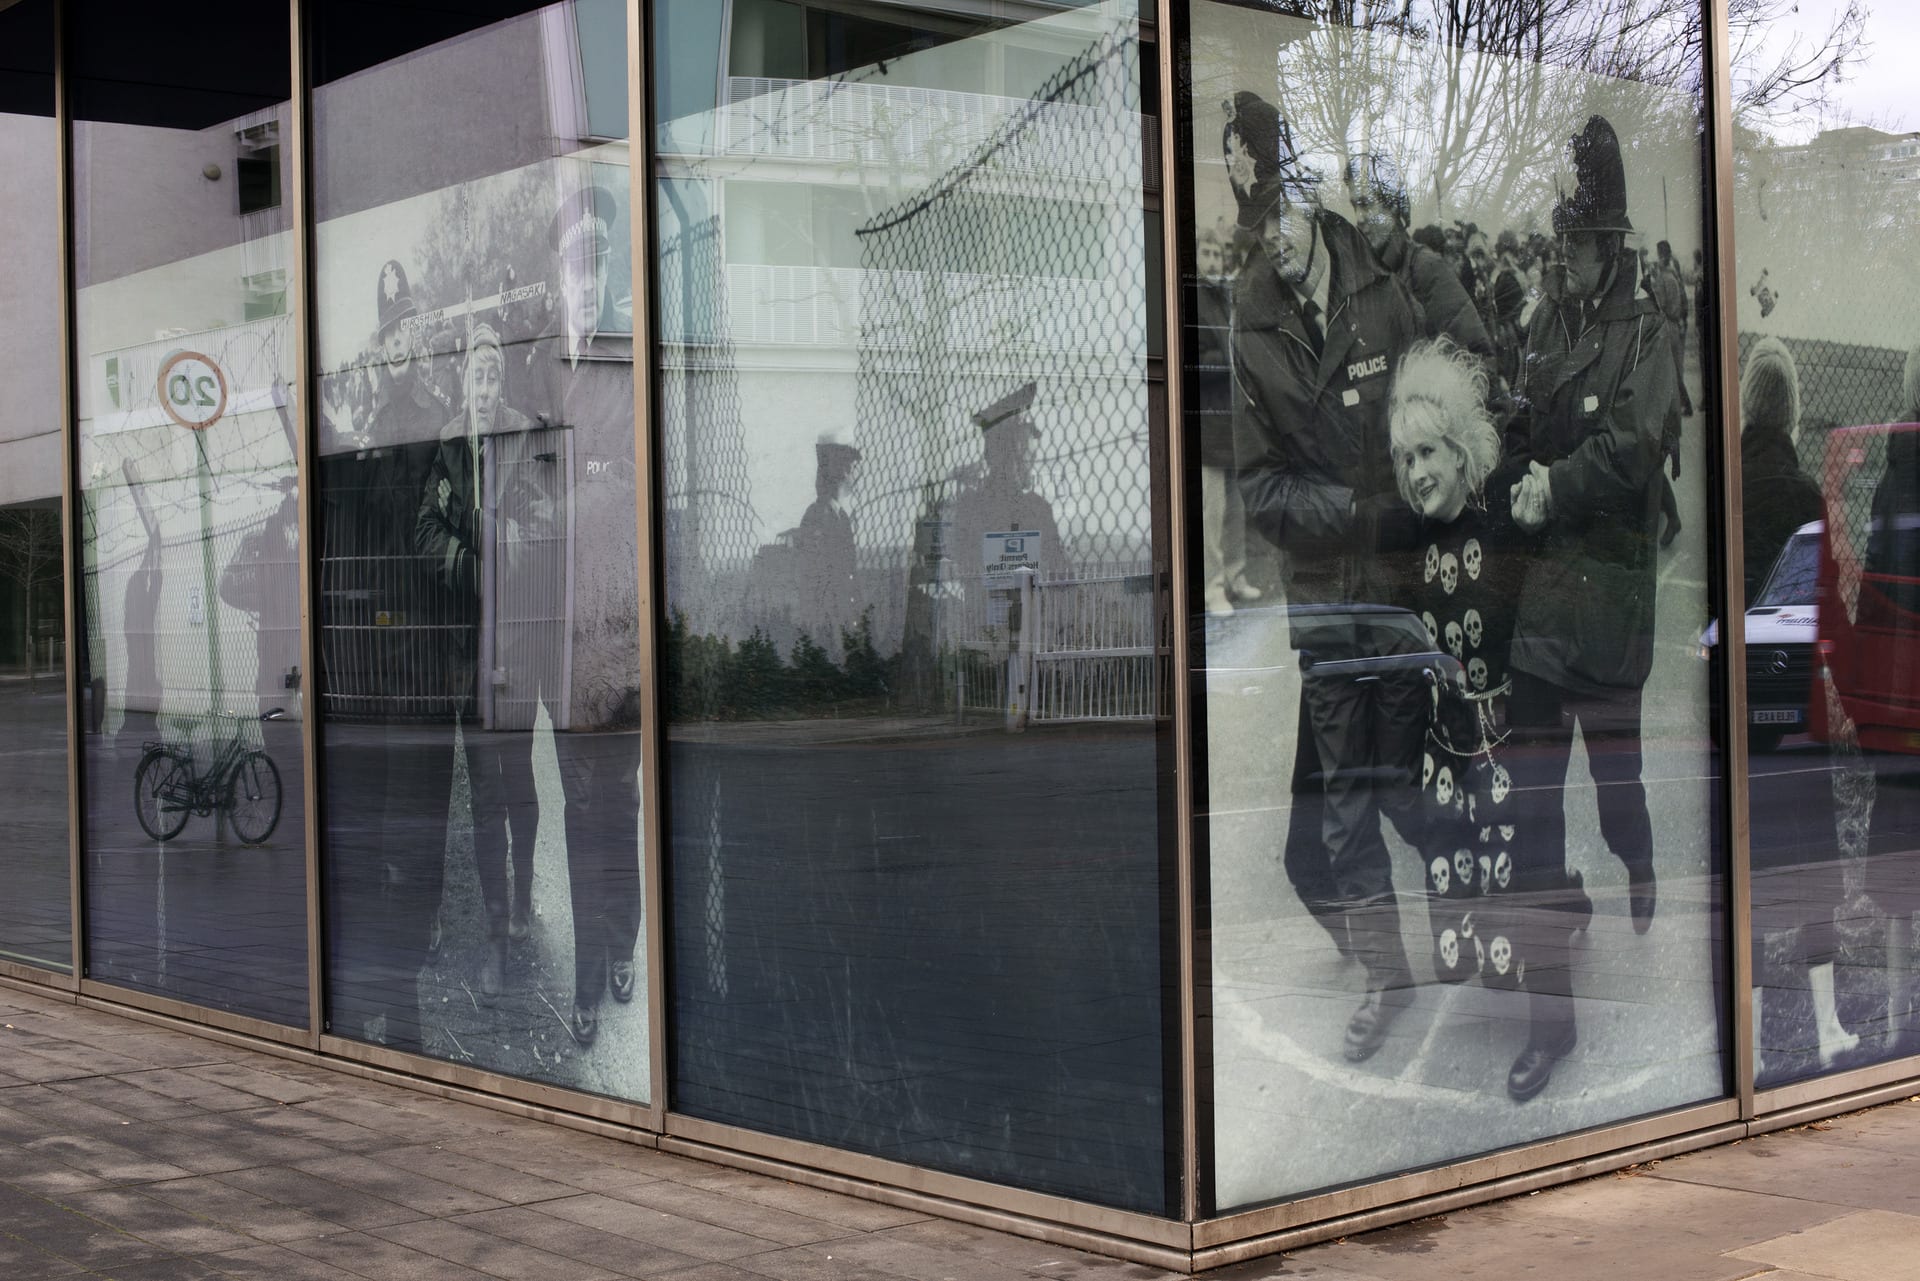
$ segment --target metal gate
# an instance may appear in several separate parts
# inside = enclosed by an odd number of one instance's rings
[[[1164,608],[1158,607],[1152,573],[1093,575],[1047,580],[1017,574],[1014,586],[995,589],[969,582],[959,593],[967,603],[949,653],[956,712],[1002,714],[1011,728],[1030,721],[1150,720],[1170,715],[1171,638]]]

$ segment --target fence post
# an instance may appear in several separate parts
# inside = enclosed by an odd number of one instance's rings
[[[1030,686],[1033,674],[1035,585],[1035,570],[1023,567],[1015,572],[1019,583],[1017,602],[1009,620],[1013,645],[1008,659],[1006,728],[1008,732],[1022,732],[1027,725],[1030,707]]]

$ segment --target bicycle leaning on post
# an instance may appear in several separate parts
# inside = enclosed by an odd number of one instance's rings
[[[262,845],[276,828],[282,812],[283,790],[279,770],[267,752],[242,744],[239,723],[252,718],[236,713],[216,713],[220,718],[234,722],[233,733],[220,743],[208,768],[198,770],[191,745],[147,742],[134,776],[134,808],[141,827],[150,838],[163,842],[179,835],[190,815],[224,814],[243,844]],[[275,708],[258,717],[262,722],[285,718],[284,709]]]

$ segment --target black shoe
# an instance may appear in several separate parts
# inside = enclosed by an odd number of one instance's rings
[[[1385,1042],[1391,1025],[1408,1004],[1408,992],[1404,989],[1369,989],[1360,1005],[1351,1017],[1345,1032],[1344,1056],[1348,1061],[1358,1063],[1372,1057]]]
[[[1508,1074],[1507,1087],[1510,1097],[1517,1102],[1525,1102],[1539,1094],[1551,1080],[1555,1067],[1577,1044],[1576,1026],[1570,1022],[1562,1028],[1535,1034],[1514,1062]]]
[[[1642,866],[1629,866],[1629,905],[1634,931],[1643,935],[1648,932],[1656,910],[1657,902],[1657,886],[1655,873],[1650,861]]]
[[[489,938],[478,977],[481,1003],[490,1006],[498,999],[504,986],[504,974],[506,963],[507,941],[504,935]]]
[[[1576,869],[1567,873],[1568,895],[1568,909],[1573,918],[1570,928],[1573,932],[1585,931],[1593,916],[1593,901],[1584,889],[1584,874]]]
[[[616,1001],[625,1004],[632,1000],[636,985],[636,973],[634,963],[629,959],[612,964],[609,973],[609,988]]]
[[[574,1041],[583,1049],[591,1046],[597,1036],[598,1020],[597,1008],[584,1007],[576,1003],[572,1011],[572,1016],[568,1022],[568,1029]]]

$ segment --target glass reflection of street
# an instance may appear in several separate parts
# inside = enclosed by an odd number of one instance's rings
[[[143,830],[133,804],[135,774],[150,742],[179,737],[180,730],[152,713],[128,711],[118,734],[88,735],[82,767],[88,803],[87,900],[90,922],[87,976],[271,1021],[299,1025],[307,1020],[306,948],[287,946],[289,937],[300,940],[305,920],[305,813],[297,774],[283,777],[284,805],[278,822],[266,842],[251,846],[232,830],[224,815],[192,821],[191,838],[158,843]],[[300,760],[300,726],[290,719],[259,722],[258,747],[281,762]]]
[[[10,804],[7,819],[6,895],[0,901],[0,958],[66,970],[71,964],[68,846],[66,802],[67,763],[64,682],[52,675],[36,677],[11,672],[0,676],[0,723],[8,734],[0,759],[4,761]]]
[[[1161,875],[1157,849],[1155,736],[1149,725],[1039,725],[1018,736],[901,719],[677,725],[669,755],[674,838],[669,872],[676,928],[671,966],[678,1110],[977,1177],[1147,1209],[1163,1195]]]
[[[597,1039],[580,1047],[567,1029],[575,982],[575,917],[569,886],[567,843],[572,839],[627,855],[632,880],[639,878],[639,814],[614,776],[632,764],[635,733],[496,735],[469,728],[456,740],[444,726],[329,725],[330,952],[336,970],[327,1020],[334,1034],[404,1047],[412,1042],[432,1056],[597,1093],[629,1098],[646,1078],[649,1050],[644,1000],[603,1002]],[[532,796],[507,798],[537,811],[530,884],[513,884],[513,895],[531,899],[526,932],[510,941],[498,996],[484,998],[477,980],[494,936],[475,856],[471,763],[495,746],[489,738],[504,738],[524,752],[533,738]],[[563,829],[556,820],[565,803],[562,771],[584,771],[608,785],[609,799]],[[352,797],[381,794],[375,787],[422,800],[407,813],[355,805]],[[645,992],[644,950],[635,949],[635,991]],[[419,934],[429,920],[438,939],[422,959]],[[443,811],[430,812],[427,796],[449,798]]]
[[[1759,1081],[1766,1086],[1920,1051],[1920,986],[1913,929],[1920,896],[1920,755],[1881,753],[1867,758],[1874,785],[1866,854],[1850,868],[1837,835],[1836,781],[1842,774],[1826,745],[1794,735],[1775,753],[1751,757],[1750,814],[1755,981],[1759,991],[1757,1041]]]

